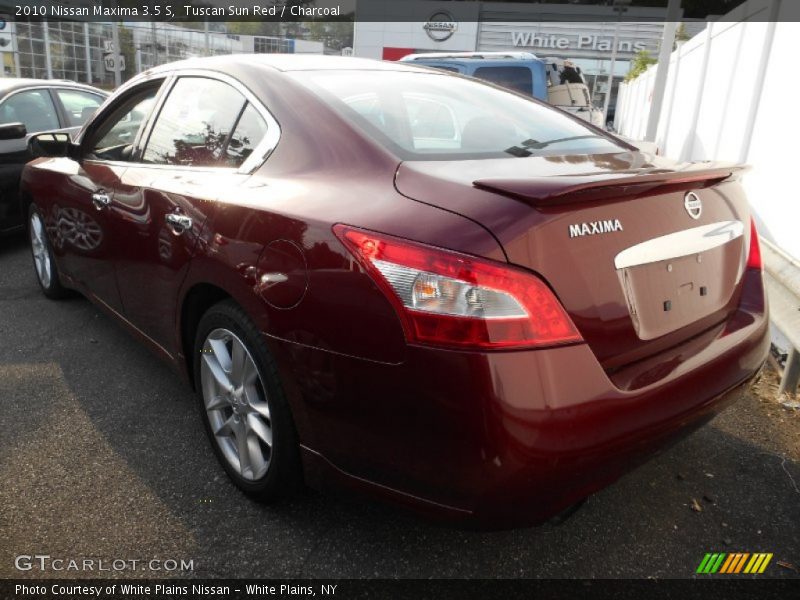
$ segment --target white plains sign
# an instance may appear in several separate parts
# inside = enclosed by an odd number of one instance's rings
[[[594,35],[581,34],[571,37],[551,35],[537,35],[531,32],[519,31],[510,31],[513,47],[560,49],[589,50],[604,52],[610,52],[612,47],[613,39]],[[632,53],[647,49],[646,43],[642,41],[618,40],[617,51],[623,53]]]

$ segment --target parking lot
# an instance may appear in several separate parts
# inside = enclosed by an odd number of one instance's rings
[[[386,506],[309,491],[296,500],[270,508],[247,500],[230,484],[213,456],[195,409],[193,396],[167,367],[85,299],[50,302],[39,293],[24,237],[0,239],[0,501],[0,577],[25,576],[14,568],[16,555],[45,554],[69,559],[193,559],[194,571],[175,576],[224,577],[691,577],[706,552],[773,552],[774,559],[762,577],[797,577],[800,566],[800,415],[752,395],[656,459],[590,499],[583,508],[563,524],[500,532],[465,531],[432,523]],[[133,572],[124,576],[162,576],[168,573]],[[86,576],[92,573],[48,573],[52,576]]]

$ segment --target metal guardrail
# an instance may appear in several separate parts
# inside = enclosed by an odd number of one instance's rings
[[[770,318],[773,324],[787,339],[792,347],[787,357],[779,389],[779,395],[786,394],[795,395],[800,379],[800,262],[787,254],[770,242],[761,238],[761,249],[764,266],[764,276],[770,307]]]

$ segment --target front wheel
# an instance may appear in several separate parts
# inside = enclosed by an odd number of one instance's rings
[[[230,300],[216,305],[208,310],[199,323],[195,344],[195,381],[202,419],[216,455],[230,477],[240,489],[262,501],[272,501],[295,490],[301,478],[298,444],[291,414],[278,378],[277,368],[258,329],[240,307]]]
[[[52,299],[59,299],[68,295],[68,290],[62,286],[50,243],[47,236],[43,218],[34,205],[29,208],[28,226],[32,255],[37,279],[45,296]]]

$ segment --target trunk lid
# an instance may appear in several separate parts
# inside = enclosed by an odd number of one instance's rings
[[[404,196],[463,215],[483,225],[499,240],[510,262],[540,274],[553,288],[583,336],[605,368],[612,369],[646,357],[682,342],[723,320],[737,308],[749,240],[749,210],[737,178],[742,168],[734,165],[677,163],[637,152],[623,152],[617,154],[537,157],[449,162],[433,161],[401,163],[396,176],[396,187]]]

